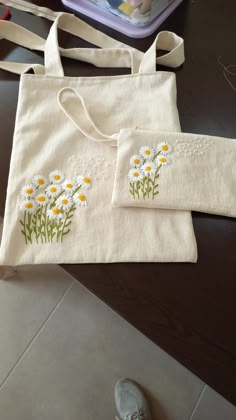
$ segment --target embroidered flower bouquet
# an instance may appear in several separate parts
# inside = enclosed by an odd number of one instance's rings
[[[190,210],[236,217],[236,140],[217,137],[183,133],[165,132],[156,132],[128,129],[121,130],[118,136],[118,154],[115,180],[112,201],[114,207],[142,207],[175,210]]]
[[[50,173],[48,178],[42,175],[35,175],[32,179],[31,183],[23,187],[19,204],[19,208],[22,214],[19,221],[21,226],[21,232],[25,240],[25,244],[55,242],[62,242],[64,238],[70,231],[73,227],[73,218],[78,207],[87,207],[87,197],[83,190],[87,190],[92,186],[90,177],[78,176],[76,180],[66,179],[64,173],[56,169]]]

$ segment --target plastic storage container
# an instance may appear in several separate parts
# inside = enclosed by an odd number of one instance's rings
[[[157,28],[173,11],[183,0],[62,0],[64,5],[94,19],[118,31],[135,38],[140,38],[148,36],[157,29]]]

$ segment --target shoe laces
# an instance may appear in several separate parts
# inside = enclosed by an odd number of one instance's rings
[[[123,420],[145,420],[145,415],[142,409],[139,409],[136,405],[136,410],[133,412],[129,413],[128,412],[125,416]],[[117,416],[116,419],[116,420],[120,420]]]

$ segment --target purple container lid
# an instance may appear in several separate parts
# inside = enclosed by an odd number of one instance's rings
[[[62,0],[62,3],[66,6],[79,12],[87,16],[128,36],[135,38],[143,38],[148,36],[152,34],[164,21],[175,9],[183,0],[175,0],[155,19],[151,22],[145,26],[140,27],[129,24],[114,15],[110,14],[111,13],[99,9],[95,4],[91,3],[86,0]]]

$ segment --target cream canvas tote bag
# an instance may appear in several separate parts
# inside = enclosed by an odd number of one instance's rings
[[[181,131],[176,104],[176,76],[169,72],[156,72],[156,47],[168,50],[166,56],[161,57],[161,63],[177,67],[183,60],[183,42],[179,37],[168,32],[161,33],[145,55],[119,42],[112,47],[113,40],[82,24],[80,20],[69,14],[58,14],[52,26],[47,41],[9,22],[0,22],[0,35],[26,47],[45,51],[45,66],[20,65],[12,63],[0,63],[1,67],[11,71],[22,73],[33,67],[36,74],[22,74],[21,78],[11,161],[0,256],[0,263],[9,265],[51,263],[144,262],[175,262],[182,261],[195,262],[197,258],[196,244],[192,224],[191,213],[187,211],[171,211],[151,209],[113,208],[111,203],[117,155],[116,148],[88,140],[65,115],[58,102],[58,94],[64,87],[70,87],[80,92],[97,127],[109,136],[123,128],[138,127],[143,129]],[[131,67],[133,73],[123,76],[95,77],[64,77],[60,54],[88,61],[98,66],[116,66]],[[59,48],[57,36],[58,27],[98,44],[101,48],[105,43],[105,49],[78,49],[64,50]],[[81,111],[74,96],[66,98],[75,113]],[[44,13],[37,7],[38,14]]]

